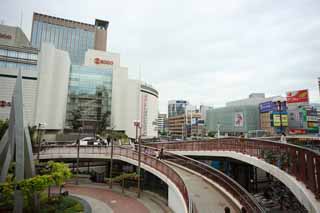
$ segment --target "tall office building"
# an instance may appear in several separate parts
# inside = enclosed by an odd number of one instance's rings
[[[19,27],[3,25],[0,24],[0,119],[5,119],[9,118],[11,106],[11,100],[18,72],[21,70],[23,75],[24,107],[24,120],[25,124],[29,124],[33,122],[33,114],[34,102],[30,100],[36,96],[37,67],[38,59],[38,49],[32,48],[28,39],[24,33]]]
[[[171,117],[180,115],[184,115],[186,112],[186,108],[188,104],[188,101],[184,100],[170,100],[168,103],[168,117]]]
[[[89,49],[93,49],[97,50],[106,51],[107,41],[107,30],[109,22],[107,21],[95,19],[95,25],[88,24],[70,20],[55,17],[37,13],[33,13],[33,21],[31,37],[31,42],[33,47],[40,49],[42,42],[46,42],[54,44],[55,47],[69,52],[71,63],[74,64],[80,65],[84,63],[85,52]]]

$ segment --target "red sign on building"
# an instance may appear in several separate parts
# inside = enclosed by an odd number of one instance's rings
[[[11,102],[3,101],[5,100],[0,100],[0,107],[10,107],[11,106]]]
[[[0,38],[2,39],[6,39],[11,40],[12,38],[12,36],[10,35],[5,34],[1,33],[0,34]]]
[[[110,60],[106,60],[98,58],[95,58],[94,60],[95,64],[102,64],[113,65],[114,63],[114,62]]]
[[[289,132],[289,134],[306,134],[306,130],[304,129],[290,129]]]
[[[295,91],[287,92],[287,102],[288,104],[293,103],[298,103],[309,102],[308,90],[306,88],[305,90],[301,90]]]

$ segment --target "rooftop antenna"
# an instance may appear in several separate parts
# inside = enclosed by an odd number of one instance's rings
[[[22,30],[23,17],[23,11],[21,9],[20,16],[20,27]]]

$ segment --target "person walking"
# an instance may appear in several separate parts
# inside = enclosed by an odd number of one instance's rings
[[[280,138],[280,142],[283,143],[287,143],[286,139],[286,135],[283,131]]]
[[[240,142],[240,147],[241,151],[245,153],[245,138],[243,133],[241,131],[239,139],[240,138],[239,140]]]
[[[164,150],[165,149],[161,148],[159,154],[159,158],[160,160],[164,158]]]

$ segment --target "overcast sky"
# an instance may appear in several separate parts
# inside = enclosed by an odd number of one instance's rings
[[[22,28],[30,38],[33,11],[93,24],[95,18],[104,19],[110,22],[109,28],[108,47],[109,51],[120,53],[122,65],[128,67],[130,76],[138,78],[140,68],[142,80],[152,84],[160,93],[159,104],[160,112],[166,112],[168,99],[187,99],[193,104],[209,104],[215,107],[222,106],[228,101],[247,97],[249,93],[258,92],[264,92],[267,96],[276,95],[284,95],[289,90],[309,89],[311,101],[320,103],[316,77],[320,77],[320,0],[236,0],[181,1],[163,0],[154,1],[150,0],[139,1],[123,0],[14,0],[0,0],[0,20],[9,25],[19,25],[21,10],[23,15],[23,21]]]

